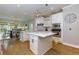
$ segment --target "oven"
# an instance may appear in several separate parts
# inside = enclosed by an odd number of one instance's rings
[[[52,27],[51,31],[55,33],[57,33],[53,36],[60,37],[61,37],[61,32],[60,23],[54,23],[53,25],[52,23]]]

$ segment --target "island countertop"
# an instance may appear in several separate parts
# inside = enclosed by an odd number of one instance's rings
[[[35,32],[30,32],[29,34],[35,35],[41,37],[47,37],[55,34],[57,34],[52,32],[46,31],[39,31]]]

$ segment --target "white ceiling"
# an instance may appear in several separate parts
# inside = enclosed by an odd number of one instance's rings
[[[24,21],[25,22],[26,21],[33,20],[38,13],[42,14],[40,15],[45,15],[52,12],[55,12],[63,8],[64,7],[70,5],[68,4],[48,4],[48,6],[45,6],[45,4],[19,4],[21,5],[13,4],[0,4],[0,21],[3,20],[12,21],[10,22],[15,21]],[[52,9],[52,10],[51,11],[51,9]],[[38,12],[37,13],[37,11],[38,11]]]

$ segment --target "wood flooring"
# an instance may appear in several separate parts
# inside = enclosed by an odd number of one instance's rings
[[[44,54],[47,55],[79,55],[79,49],[68,46],[64,45],[60,43],[57,43],[53,42],[52,49],[51,49],[46,53]]]
[[[29,48],[29,41],[24,42],[16,41],[15,41],[12,46],[11,45],[8,49],[4,50],[4,53],[2,54],[7,55],[33,55],[33,54]]]
[[[29,48],[29,41],[24,42],[16,41],[15,41],[13,45],[8,48],[9,49],[4,50],[4,53],[2,54],[7,55],[34,55],[30,49]],[[45,55],[79,55],[79,49],[74,48],[64,45],[60,43],[57,43],[53,42],[52,47],[52,49],[51,49],[44,54]]]

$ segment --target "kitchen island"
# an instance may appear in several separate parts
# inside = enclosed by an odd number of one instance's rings
[[[33,32],[29,33],[30,44],[30,48],[33,53],[37,55],[42,55],[48,51],[48,50],[52,48],[52,35],[56,34],[51,32],[45,31],[46,32],[40,31],[42,32]]]

